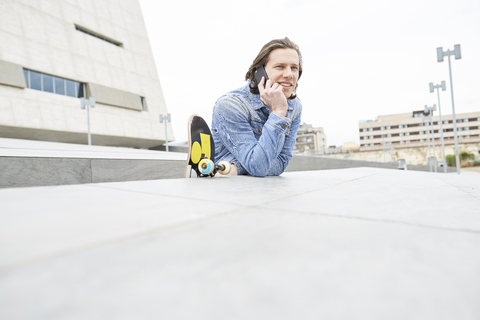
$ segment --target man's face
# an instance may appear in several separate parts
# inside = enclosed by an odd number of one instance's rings
[[[265,67],[266,72],[269,78],[273,83],[277,83],[283,87],[283,92],[286,98],[289,98],[292,94],[296,86],[299,74],[299,57],[297,53],[294,49],[287,48],[285,49],[276,49],[270,52],[269,59]]]

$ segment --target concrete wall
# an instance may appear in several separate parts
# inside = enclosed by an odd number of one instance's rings
[[[390,169],[397,169],[397,165],[396,162],[379,162],[341,159],[326,157],[300,156],[294,156],[287,167],[286,172],[299,171],[324,170],[363,167],[370,167]],[[416,171],[423,171],[430,172],[430,166],[408,165],[406,169]],[[446,172],[456,172],[456,169],[448,167]],[[443,172],[443,168],[438,168],[437,172]]]
[[[396,161],[399,159],[405,159],[408,165],[428,165],[428,146],[412,148],[398,148],[392,151],[389,150],[385,151],[385,161]],[[382,149],[377,150],[356,152],[353,153],[325,155],[325,157],[348,160],[354,160],[374,162],[384,162],[384,153]],[[475,155],[475,160],[480,160],[480,143],[459,143],[459,152],[467,152]],[[454,145],[448,143],[445,147],[445,155],[451,155],[455,154]],[[436,144],[435,153],[438,161],[442,160],[442,149],[441,144]],[[431,155],[433,156],[433,147],[430,148]]]
[[[107,182],[130,181],[163,179],[180,178],[184,178],[185,161],[165,160],[143,160],[109,159],[53,158],[0,157],[0,158],[0,188],[27,187],[36,186],[62,185]]]

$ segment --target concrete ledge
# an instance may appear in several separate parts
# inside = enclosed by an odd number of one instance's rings
[[[184,175],[185,161],[171,160],[95,159],[57,158],[41,158],[37,157],[33,158],[17,157],[0,157],[0,188],[28,187],[37,186],[67,185],[103,182],[114,182],[182,178]]]
[[[392,162],[378,162],[354,160],[340,159],[323,157],[307,156],[293,156],[285,172],[320,170],[340,169],[349,168],[367,167],[376,168],[397,169],[397,164]],[[407,165],[407,170],[431,172],[429,166]],[[447,172],[456,172],[456,168],[451,167],[447,167]],[[438,167],[437,171],[443,173],[443,168]]]
[[[96,98],[96,102],[108,105],[131,109],[138,111],[142,111],[143,109],[140,96],[136,94],[100,85],[91,83],[87,83],[87,95],[88,97],[92,96]]]
[[[26,83],[23,71],[23,66],[1,60],[0,61],[0,84],[21,88],[26,88]]]

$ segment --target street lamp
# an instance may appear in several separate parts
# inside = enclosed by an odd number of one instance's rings
[[[454,45],[454,50],[452,51],[448,49],[447,51],[443,51],[443,47],[437,47],[437,62],[443,62],[444,56],[448,56],[450,81],[451,87],[452,108],[453,112],[453,124],[454,133],[455,153],[457,174],[460,174],[460,165],[458,145],[456,122],[454,102],[453,86],[452,79],[451,64],[450,55],[454,55],[456,60],[461,58],[461,50],[460,45]]]
[[[431,125],[432,136],[433,154],[433,160],[435,171],[436,173],[437,171],[437,163],[436,159],[435,142],[434,132],[433,121],[433,111],[436,111],[436,106],[435,104],[431,107],[425,106],[424,113],[428,113],[428,117],[430,121]],[[430,156],[428,162],[430,163],[431,161]]]
[[[166,152],[170,151],[169,150],[168,143],[168,136],[167,123],[170,122],[171,122],[171,114],[166,114],[168,115],[160,115],[160,123],[163,123],[165,119],[165,132],[166,148]]]
[[[439,113],[440,129],[441,133],[442,153],[442,160],[444,169],[444,173],[447,173],[447,168],[446,164],[445,151],[444,141],[443,128],[443,123],[441,113],[439,90],[441,87],[442,91],[446,91],[446,86],[445,81],[443,81],[439,84],[434,85],[433,83],[429,83],[430,91],[430,93],[434,93],[434,89],[437,89],[437,95],[439,110],[438,109]]]
[[[87,109],[87,114],[88,132],[88,145],[91,145],[91,138],[90,125],[90,121],[89,112],[90,108],[94,108],[95,106],[95,98],[93,97],[88,98],[90,99],[81,98],[81,109]]]
[[[427,162],[430,168],[430,172],[432,172],[432,167],[430,161],[430,133],[428,120],[425,116],[425,111],[423,115],[422,113],[422,121],[425,125],[425,121],[427,120],[427,135],[428,153],[428,158]]]

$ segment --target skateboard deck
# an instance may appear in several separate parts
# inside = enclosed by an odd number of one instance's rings
[[[217,165],[214,164],[215,159],[215,147],[213,138],[209,126],[201,116],[195,114],[190,116],[188,123],[188,145],[189,147],[185,170],[185,178],[212,177],[218,172],[222,174],[227,174],[230,170],[230,164],[226,162],[222,162]]]

